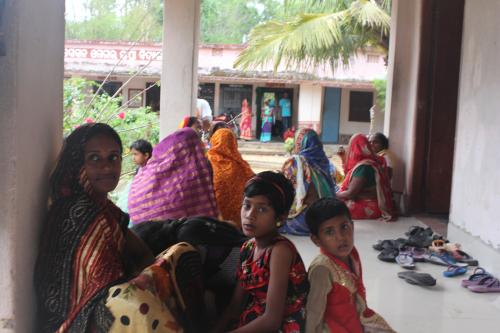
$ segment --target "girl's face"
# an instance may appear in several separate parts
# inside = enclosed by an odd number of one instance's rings
[[[84,149],[84,165],[88,179],[93,189],[95,194],[105,196],[111,191],[115,189],[118,183],[120,177],[122,156],[119,145],[111,137],[104,135],[96,135],[87,142]]]
[[[244,197],[241,211],[242,229],[244,234],[248,237],[253,237],[258,238],[269,234],[277,230],[275,211],[273,207],[270,204],[268,199],[263,194],[251,197]]]
[[[132,147],[131,151],[133,162],[137,165],[141,167],[142,167],[145,165],[149,158],[149,154],[145,154],[133,148]]]
[[[317,236],[312,234],[311,235],[311,239],[317,246],[322,248],[329,253],[344,262],[347,262],[354,245],[353,232],[353,223],[344,214],[339,216],[336,216],[327,220],[321,224]]]

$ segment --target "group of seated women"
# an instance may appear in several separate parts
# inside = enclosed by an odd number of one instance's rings
[[[233,289],[238,287],[235,277],[246,280],[245,286],[255,291],[253,302],[258,298],[263,281],[269,278],[259,265],[283,265],[276,259],[266,263],[248,262],[248,267],[242,269],[242,254],[249,255],[250,248],[240,249],[242,244],[261,228],[247,221],[242,231],[242,218],[251,219],[249,211],[270,214],[269,239],[261,235],[270,244],[285,241],[271,230],[302,234],[309,233],[304,221],[305,208],[319,198],[337,196],[346,202],[354,218],[393,218],[386,165],[373,153],[365,136],[355,134],[349,145],[345,167],[346,179],[336,194],[330,165],[317,134],[312,130],[299,130],[296,134],[294,155],[283,165],[283,172],[295,189],[288,190],[286,182],[272,173],[255,175],[238,151],[236,138],[230,129],[221,128],[212,133],[208,153],[195,130],[184,127],[164,139],[153,149],[153,155],[134,177],[129,196],[129,214],[135,226],[128,230],[129,216],[108,200],[108,193],[115,189],[120,178],[122,155],[122,143],[117,133],[108,125],[95,123],[82,125],[66,138],[56,166],[50,178],[49,207],[35,270],[35,286],[38,298],[38,332],[192,332],[207,331],[206,323],[215,324],[215,332],[240,327],[242,332],[268,328],[269,323],[276,322],[276,313],[267,320],[256,320],[263,312],[262,303],[250,303],[236,326],[219,325],[204,317],[203,289],[212,289],[216,295],[216,311],[221,312],[228,303]],[[284,331],[297,332],[303,329],[304,313],[294,311],[304,305],[308,282],[295,276],[289,287],[301,295],[283,309],[288,315]],[[292,244],[287,242],[276,254],[304,277],[305,272],[302,261]],[[280,295],[287,295],[287,289],[275,286],[271,290]],[[262,196],[268,199],[264,204],[259,201]],[[263,257],[270,258],[270,252]]]

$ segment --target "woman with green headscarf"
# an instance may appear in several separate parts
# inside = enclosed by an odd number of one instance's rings
[[[303,128],[296,132],[294,142],[294,155],[285,162],[281,170],[287,178],[291,180],[294,185],[296,193],[295,198],[286,223],[280,231],[284,233],[299,235],[309,235],[309,230],[305,222],[305,211],[308,206],[318,199],[326,197],[335,197],[335,183],[331,176],[330,163],[323,149],[323,145],[318,135],[314,130],[307,128]]]

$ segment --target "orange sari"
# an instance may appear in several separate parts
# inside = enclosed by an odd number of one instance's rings
[[[223,219],[235,222],[240,229],[241,227],[241,218],[240,213],[244,188],[246,183],[254,174],[248,163],[242,158],[238,150],[236,137],[230,129],[223,128],[214,133],[210,141],[211,147],[207,154],[207,156],[212,166],[213,172],[213,182],[216,202]]]

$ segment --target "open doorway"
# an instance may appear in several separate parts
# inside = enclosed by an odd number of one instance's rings
[[[282,137],[287,128],[291,128],[293,125],[292,118],[293,120],[293,107],[295,102],[293,98],[293,88],[276,88],[260,87],[256,89],[257,96],[256,103],[256,114],[257,120],[256,137],[260,138],[262,131],[263,119],[266,103],[272,114],[271,136],[271,140],[276,141],[282,141]]]

